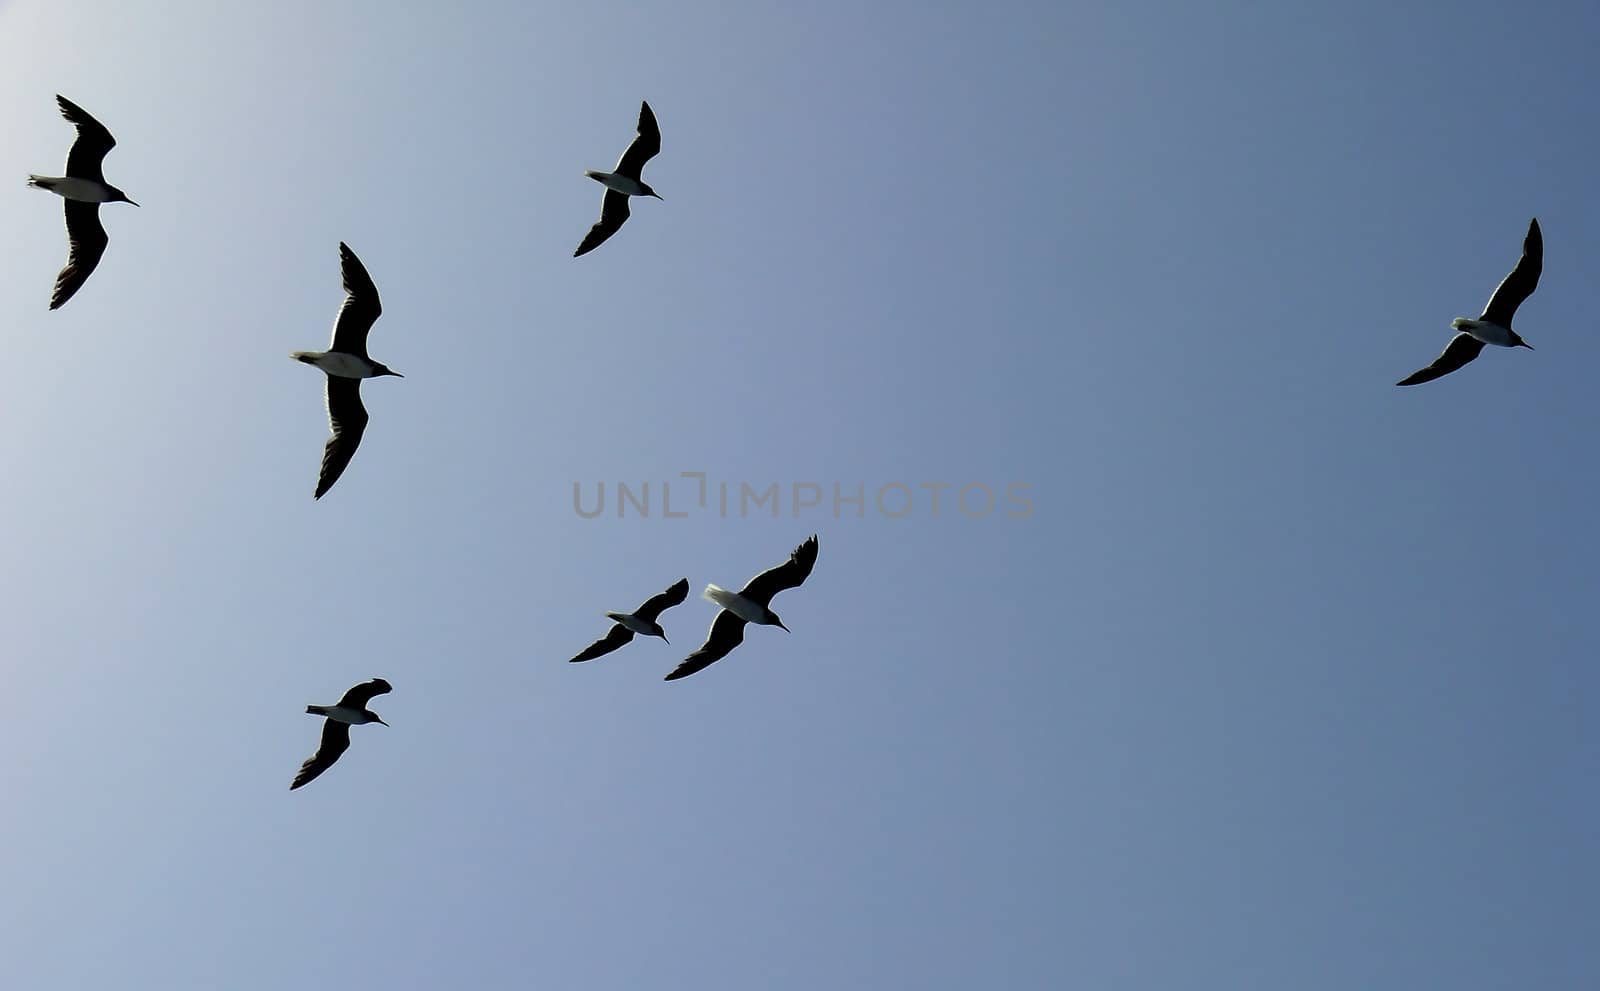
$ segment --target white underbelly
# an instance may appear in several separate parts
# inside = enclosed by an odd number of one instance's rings
[[[713,602],[743,619],[747,622],[759,624],[766,616],[766,610],[740,595],[736,593],[712,584],[708,585],[702,597]]]
[[[608,188],[623,194],[631,196],[643,195],[643,189],[639,182],[631,178],[615,174],[602,174],[596,173],[595,178]]]
[[[609,614],[616,622],[637,635],[654,636],[654,627],[650,624],[644,622],[631,614]]]
[[[317,367],[332,375],[341,377],[358,379],[372,377],[373,368],[371,364],[354,355],[338,352],[330,352],[323,355],[315,361]]]
[[[101,183],[81,178],[67,177],[55,179],[48,189],[68,199],[84,202],[97,203],[110,202],[110,197],[106,187]]]
[[[1505,347],[1512,347],[1512,336],[1508,329],[1487,321],[1459,318],[1453,322],[1454,329],[1460,330],[1485,343]]]

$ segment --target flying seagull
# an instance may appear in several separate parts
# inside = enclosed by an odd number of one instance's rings
[[[585,175],[606,185],[601,217],[590,230],[574,253],[575,258],[596,248],[614,234],[629,217],[628,197],[633,196],[651,196],[661,199],[641,178],[642,166],[660,152],[660,134],[655,117],[647,102],[642,102],[637,127],[637,135],[618,161],[614,172],[607,173],[588,170]]]
[[[64,177],[29,176],[28,185],[53,192],[65,198],[65,219],[69,242],[69,259],[56,278],[49,309],[54,310],[65,304],[82,286],[98,264],[108,244],[108,237],[98,217],[99,203],[126,202],[138,206],[121,191],[105,182],[102,170],[103,159],[115,145],[115,140],[107,129],[81,108],[58,94],[56,99],[63,117],[76,126],[78,135],[68,154]]]
[[[377,714],[366,708],[372,698],[392,691],[391,685],[383,678],[374,678],[347,691],[335,706],[307,705],[306,713],[326,717],[318,750],[304,762],[289,789],[297,789],[313,780],[334,764],[350,745],[350,726],[375,722],[388,726]]]
[[[333,434],[326,444],[314,499],[319,499],[334,485],[349,463],[359,444],[369,418],[360,396],[360,380],[365,378],[402,375],[367,357],[367,339],[370,329],[382,312],[379,297],[370,275],[357,257],[345,243],[340,242],[342,284],[347,294],[336,317],[330,350],[320,352],[292,351],[291,358],[313,365],[327,373],[326,404]]]
[[[655,620],[662,612],[685,601],[689,586],[687,578],[683,578],[664,591],[650,598],[632,614],[612,612],[604,613],[616,623],[606,636],[596,641],[579,654],[571,659],[573,663],[587,661],[607,654],[630,642],[635,634],[659,637],[669,643],[663,629]]]
[[[725,656],[742,642],[746,623],[777,626],[789,630],[767,605],[778,592],[801,586],[816,563],[818,547],[817,535],[813,535],[794,550],[786,562],[753,578],[737,594],[710,583],[701,596],[723,608],[714,619],[705,642],[664,679],[671,681],[692,675]]]
[[[1476,320],[1459,317],[1452,320],[1452,328],[1459,331],[1434,362],[1397,383],[1402,386],[1424,383],[1459,369],[1476,358],[1486,344],[1533,349],[1511,327],[1513,316],[1520,304],[1534,292],[1542,271],[1543,242],[1536,217],[1530,223],[1523,245],[1523,253],[1517,264],[1496,289],[1480,316]]]

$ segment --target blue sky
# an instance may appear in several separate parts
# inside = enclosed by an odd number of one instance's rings
[[[0,364],[1,594],[0,983],[17,988],[1261,988],[1591,988],[1600,980],[1596,698],[1593,272],[1600,271],[1593,5],[1414,4],[664,5],[380,4],[0,4],[5,359]],[[696,597],[663,617],[669,635],[581,666],[564,663],[625,610],[679,578],[738,586],[816,531],[821,555],[810,581],[774,602],[793,632],[756,628],[730,658],[681,683],[660,680],[703,637],[714,610]],[[383,296],[370,352],[405,375],[363,387],[372,422],[351,468],[321,503],[310,498],[325,434],[320,375],[286,354],[323,346],[339,302],[338,241],[360,254]],[[23,181],[59,169],[73,134],[52,103],[61,92],[118,136],[106,176],[144,206],[102,209],[112,244],[87,286],[60,312],[45,309],[65,249],[60,202]],[[1516,325],[1537,351],[1491,349],[1462,372],[1411,390],[1391,384],[1439,354],[1455,315],[1474,316],[1514,261],[1530,216],[1546,233],[1545,274]],[[656,109],[664,146],[645,174],[658,192],[607,245],[573,260],[601,198],[582,170],[609,168],[629,140],[641,98]],[[286,790],[320,728],[302,709],[377,675],[395,685],[338,765],[303,791]],[[686,472],[784,494],[778,512],[662,518],[660,483],[687,495]],[[652,482],[652,514],[580,518],[572,498]],[[1001,494],[996,513],[965,516],[947,501],[968,484]],[[874,494],[900,484],[915,496],[901,519],[878,512]],[[810,482],[827,494],[796,513],[788,495]],[[1009,485],[1023,486],[1033,511],[1006,516]],[[833,486],[869,500],[834,514]]]

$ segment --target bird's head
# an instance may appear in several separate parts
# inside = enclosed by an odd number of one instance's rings
[[[643,195],[651,196],[659,200],[662,199],[649,185],[642,182],[640,182],[640,186],[643,191]]]
[[[1511,332],[1512,342],[1512,347],[1521,347],[1533,350],[1532,346],[1529,344],[1513,331]]]
[[[783,629],[787,632],[791,632],[783,623],[780,617],[774,612],[768,609],[769,621],[768,625],[775,625]]]
[[[390,376],[401,377],[405,377],[401,374],[380,363],[374,363],[374,377]]]
[[[663,627],[658,623],[654,623],[651,635],[663,639],[664,642],[670,644],[670,642],[667,638]]]
[[[380,724],[387,726],[389,726],[379,715],[367,709],[367,715],[371,717],[371,720]]]
[[[137,207],[140,205],[133,201],[124,193],[120,190],[110,186],[109,191],[112,197],[111,202],[126,202]]]

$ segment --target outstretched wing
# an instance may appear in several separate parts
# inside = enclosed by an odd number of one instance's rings
[[[603,199],[602,217],[592,227],[574,253],[574,257],[582,256],[602,244],[622,226],[629,216],[628,196],[608,188]]]
[[[689,588],[688,578],[683,578],[664,591],[647,600],[633,614],[639,618],[654,623],[662,612],[685,601]]]
[[[818,537],[814,535],[795,549],[785,563],[755,576],[741,591],[739,595],[766,606],[779,591],[800,586],[811,572],[816,561],[818,549]]]
[[[314,498],[319,499],[335,484],[350,462],[360,442],[369,418],[359,394],[360,380],[328,375],[327,379],[326,400],[332,433],[326,444]]]
[[[724,610],[718,613],[711,626],[706,641],[664,679],[668,681],[680,679],[696,673],[725,656],[742,642],[746,621],[730,611]]]
[[[313,780],[334,764],[350,745],[350,724],[331,719],[325,719],[320,745],[317,751],[302,764],[291,785],[290,790],[295,790]]]
[[[343,696],[338,704],[341,708],[364,709],[373,697],[391,692],[393,687],[385,680],[381,678],[375,678],[367,682],[353,687]]]
[[[340,242],[342,283],[347,295],[340,308],[333,331],[330,350],[352,354],[368,359],[367,338],[371,328],[382,311],[379,296],[371,277],[359,259],[345,243]]]
[[[60,308],[80,289],[97,266],[108,244],[108,237],[98,217],[98,204],[66,199],[65,204],[65,220],[69,241],[69,257],[56,279],[49,308],[53,310]]]
[[[575,663],[591,660],[609,653],[630,642],[634,636],[633,632],[619,624],[615,624],[607,635],[593,643],[576,656],[570,659],[570,663]]]
[[[1396,384],[1400,386],[1407,386],[1431,381],[1456,370],[1475,359],[1484,347],[1484,343],[1466,332],[1460,332],[1453,338],[1438,358],[1430,365],[1414,373]]]
[[[1536,218],[1531,221],[1524,241],[1523,252],[1518,262],[1493,293],[1480,318],[1509,329],[1515,312],[1522,302],[1534,292],[1541,274],[1543,249],[1542,234]]]
[[[115,140],[108,130],[94,118],[75,104],[58,94],[56,98],[62,116],[75,125],[78,135],[69,152],[65,170],[68,177],[91,179],[98,182],[104,182],[102,167],[104,157],[115,145]]]
[[[642,102],[636,130],[636,136],[620,158],[613,172],[636,179],[640,178],[644,164],[659,153],[661,145],[660,133],[655,116],[647,102]]]

